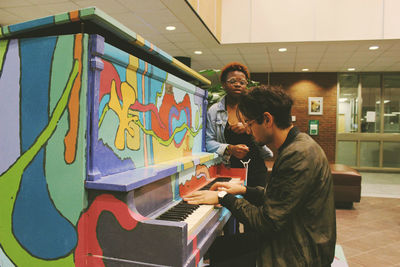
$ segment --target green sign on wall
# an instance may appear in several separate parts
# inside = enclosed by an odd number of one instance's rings
[[[318,135],[319,131],[319,120],[309,120],[309,135]]]

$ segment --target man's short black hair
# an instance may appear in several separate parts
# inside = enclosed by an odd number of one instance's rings
[[[274,117],[274,121],[277,127],[281,129],[287,129],[291,124],[291,108],[293,104],[293,100],[291,98],[283,89],[279,87],[275,87],[271,86],[261,85],[243,93],[240,98],[239,107],[240,112],[250,120],[256,120],[260,125],[264,120],[264,112],[268,112]]]

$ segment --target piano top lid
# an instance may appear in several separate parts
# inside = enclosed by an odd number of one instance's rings
[[[129,53],[134,51],[140,55],[135,55],[175,75],[198,85],[211,85],[210,81],[189,67],[185,65],[173,57],[111,17],[96,7],[89,7],[81,9],[46,17],[11,25],[0,27],[0,39],[22,38],[29,37],[36,37],[63,34],[86,33],[103,35],[108,43],[109,42],[113,45]]]

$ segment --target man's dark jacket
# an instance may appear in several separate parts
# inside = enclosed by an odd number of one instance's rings
[[[257,232],[260,238],[258,266],[330,266],[334,257],[336,238],[336,224],[332,178],[329,164],[324,152],[318,144],[307,134],[301,133],[294,126],[289,133],[284,143],[279,149],[267,187],[247,188],[246,199],[236,197],[228,193],[221,201],[221,204],[229,209],[236,218]]]

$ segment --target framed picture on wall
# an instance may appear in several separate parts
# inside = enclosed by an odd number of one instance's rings
[[[311,115],[322,115],[323,113],[323,97],[308,97],[308,114]]]

